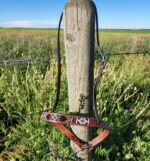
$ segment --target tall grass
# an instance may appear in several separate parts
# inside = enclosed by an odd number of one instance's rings
[[[49,56],[53,57],[50,62],[46,64],[41,63],[30,64],[26,63],[20,64],[6,64],[1,66],[0,71],[0,160],[16,160],[26,161],[30,160],[35,161],[47,161],[62,160],[71,161],[76,160],[69,145],[69,140],[54,127],[52,125],[40,121],[40,114],[42,110],[52,107],[55,97],[55,84],[57,67],[54,55],[56,51],[55,40],[56,42],[54,30],[51,34],[34,32],[28,33],[11,33],[12,37],[9,32],[6,35],[2,34],[0,38],[0,52],[3,56],[2,59],[13,59],[14,56],[18,58],[29,56],[30,57],[40,57]],[[150,126],[149,120],[150,116],[150,86],[149,82],[150,78],[150,57],[147,55],[133,55],[131,56],[109,57],[107,65],[101,85],[98,88],[97,103],[100,116],[108,123],[111,128],[111,132],[108,138],[94,151],[93,160],[96,161],[101,160],[112,161],[133,160],[148,161],[150,154],[150,148],[149,144],[150,136],[149,130]],[[107,34],[108,38],[104,38],[102,33],[101,41],[103,50],[109,53],[121,53],[133,51],[142,53],[147,49],[149,53],[149,37],[133,38],[133,34],[128,36]],[[68,111],[67,85],[65,61],[63,57],[62,64],[62,80],[61,97],[58,111],[62,113],[67,113]],[[95,66],[95,73],[100,60],[96,57]],[[64,53],[63,42],[62,43],[62,53]],[[11,52],[13,56],[8,55]],[[143,41],[144,45],[140,42]]]

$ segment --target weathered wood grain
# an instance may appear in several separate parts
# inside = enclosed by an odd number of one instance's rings
[[[93,90],[93,77],[94,55],[94,35],[95,17],[95,13],[94,8],[90,0],[68,0],[68,2],[65,6],[64,13],[64,25],[65,49],[66,53],[67,71],[68,85],[69,105],[69,109],[71,113],[89,114],[92,112],[93,98],[92,100]],[[89,140],[91,136],[90,128],[84,127],[80,127],[72,126],[73,132],[81,139],[85,141]],[[73,150],[81,160],[90,160],[90,153],[86,150],[80,152],[80,150],[75,144],[71,142],[71,146]]]

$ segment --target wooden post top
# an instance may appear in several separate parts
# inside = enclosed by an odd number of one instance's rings
[[[91,4],[92,0],[68,0],[68,1],[65,6],[65,8],[68,7],[77,6],[81,6],[86,4],[87,6],[88,4],[88,8],[89,7],[93,6],[92,2]]]

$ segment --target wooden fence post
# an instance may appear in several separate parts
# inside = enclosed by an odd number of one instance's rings
[[[95,16],[95,12],[94,7],[91,0],[68,0],[65,6],[64,13],[64,27],[65,47],[67,66],[68,89],[69,101],[69,112],[76,114],[88,115],[92,113],[93,99],[93,82],[94,50]],[[90,128],[84,127],[72,126],[73,131],[81,140],[88,141],[91,137],[91,133]],[[88,149],[82,151],[71,141],[71,146],[78,159],[78,160],[91,161],[91,154]]]

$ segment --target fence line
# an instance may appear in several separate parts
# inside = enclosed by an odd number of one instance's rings
[[[42,58],[41,57],[39,58],[22,59],[18,59],[6,60],[7,59],[0,60],[0,65],[11,64],[11,63],[15,64],[16,62],[16,64],[21,63],[28,63],[43,62],[50,62],[50,60],[55,59],[57,59],[56,56],[50,56],[52,57],[48,57]],[[106,54],[107,57],[112,56],[110,57],[115,56],[121,56],[136,55],[150,55],[150,52],[145,52],[141,53],[118,53],[110,54]],[[63,56],[60,57],[65,58],[64,54]]]
[[[14,63],[18,64],[16,63],[24,63],[24,62],[28,63],[41,62],[49,62],[50,60],[50,58],[33,58],[35,59],[31,58],[33,59],[19,59],[5,60],[0,60],[0,65],[5,64]]]
[[[150,52],[142,52],[142,53],[140,52],[138,53],[139,52],[135,53],[130,52],[132,53],[126,52],[128,53],[120,53],[108,54],[108,56],[122,56],[126,55],[124,56],[133,55],[150,55]]]

